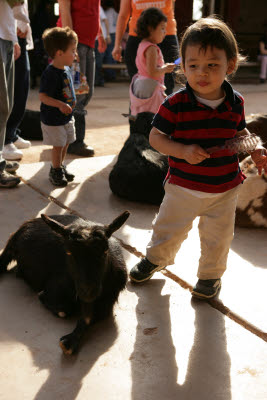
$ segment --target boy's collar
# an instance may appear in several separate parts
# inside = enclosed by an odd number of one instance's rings
[[[217,111],[222,112],[229,111],[232,109],[233,105],[239,103],[240,99],[236,96],[231,85],[228,81],[225,80],[222,85],[222,89],[224,90],[225,94],[225,98],[223,102],[217,107]],[[186,88],[188,95],[189,98],[192,103],[193,106],[196,106],[200,104],[205,108],[210,108],[198,102],[193,91],[188,82],[186,82]]]

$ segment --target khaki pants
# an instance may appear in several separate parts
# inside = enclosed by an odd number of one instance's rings
[[[195,217],[200,216],[200,220],[198,226],[201,245],[201,256],[199,262],[198,274],[197,275],[199,279],[213,279],[220,278],[226,269],[227,257],[234,232],[235,212],[239,186],[234,188],[215,197],[201,198],[192,195],[178,186],[173,184],[165,183],[165,195],[158,214],[152,224],[153,230],[152,238],[147,247],[147,257],[149,261],[155,264],[163,266],[174,264],[175,257],[182,243],[187,237]]]

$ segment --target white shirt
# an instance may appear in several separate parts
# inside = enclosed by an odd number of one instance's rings
[[[108,20],[109,26],[109,33],[116,33],[116,26],[118,15],[118,14],[115,10],[115,9],[111,7],[112,8],[108,8],[105,12],[106,16]]]
[[[11,41],[14,43],[18,42],[16,31],[16,23],[15,18],[14,18],[12,9],[9,5],[5,0],[0,0],[0,38],[4,40]]]
[[[18,20],[17,22],[17,26],[24,34],[27,30],[27,37],[26,35],[27,45],[27,50],[32,50],[34,46],[33,47],[33,42],[31,29],[30,24],[28,9],[28,1],[24,0],[24,4],[13,8],[13,13],[14,17]]]
[[[107,36],[107,33],[106,26],[104,22],[104,21],[108,19],[107,18],[105,13],[102,7],[100,5],[100,21],[103,34],[103,36],[106,40]]]

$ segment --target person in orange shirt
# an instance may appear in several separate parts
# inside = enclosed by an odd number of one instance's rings
[[[126,29],[129,20],[129,36],[126,47],[125,54],[125,60],[129,74],[131,79],[137,72],[135,61],[138,47],[141,39],[137,37],[136,31],[136,23],[142,12],[146,9],[152,7],[160,8],[167,18],[166,38],[159,45],[166,63],[173,63],[178,57],[178,46],[176,22],[174,15],[174,0],[157,0],[153,1],[149,0],[121,0],[119,14],[117,22],[115,45],[112,54],[114,59],[121,62],[121,45],[122,37]],[[168,95],[173,92],[174,84],[174,79],[172,73],[166,73],[165,78],[166,94]]]

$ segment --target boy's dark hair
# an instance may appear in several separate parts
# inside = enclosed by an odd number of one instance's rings
[[[144,39],[149,37],[150,33],[149,28],[156,29],[158,25],[162,22],[167,22],[167,18],[163,12],[159,9],[154,7],[152,7],[143,11],[137,21],[136,30],[138,37]]]
[[[237,42],[233,33],[226,23],[218,18],[217,16],[213,15],[206,18],[202,18],[187,28],[181,40],[180,47],[180,52],[182,59],[183,67],[185,62],[185,55],[187,46],[192,45],[200,45],[200,48],[206,51],[207,47],[214,47],[220,49],[225,50],[226,56],[228,61],[232,59],[236,59],[237,61],[235,69],[236,70],[240,62],[245,60],[245,57],[241,56],[239,51]]]
[[[45,30],[42,36],[44,47],[49,56],[53,59],[55,55],[58,50],[63,50],[61,51],[65,52],[69,46],[72,42],[78,43],[78,39],[77,35],[73,30],[68,27],[63,28],[59,27],[53,27],[55,28],[50,28]]]

